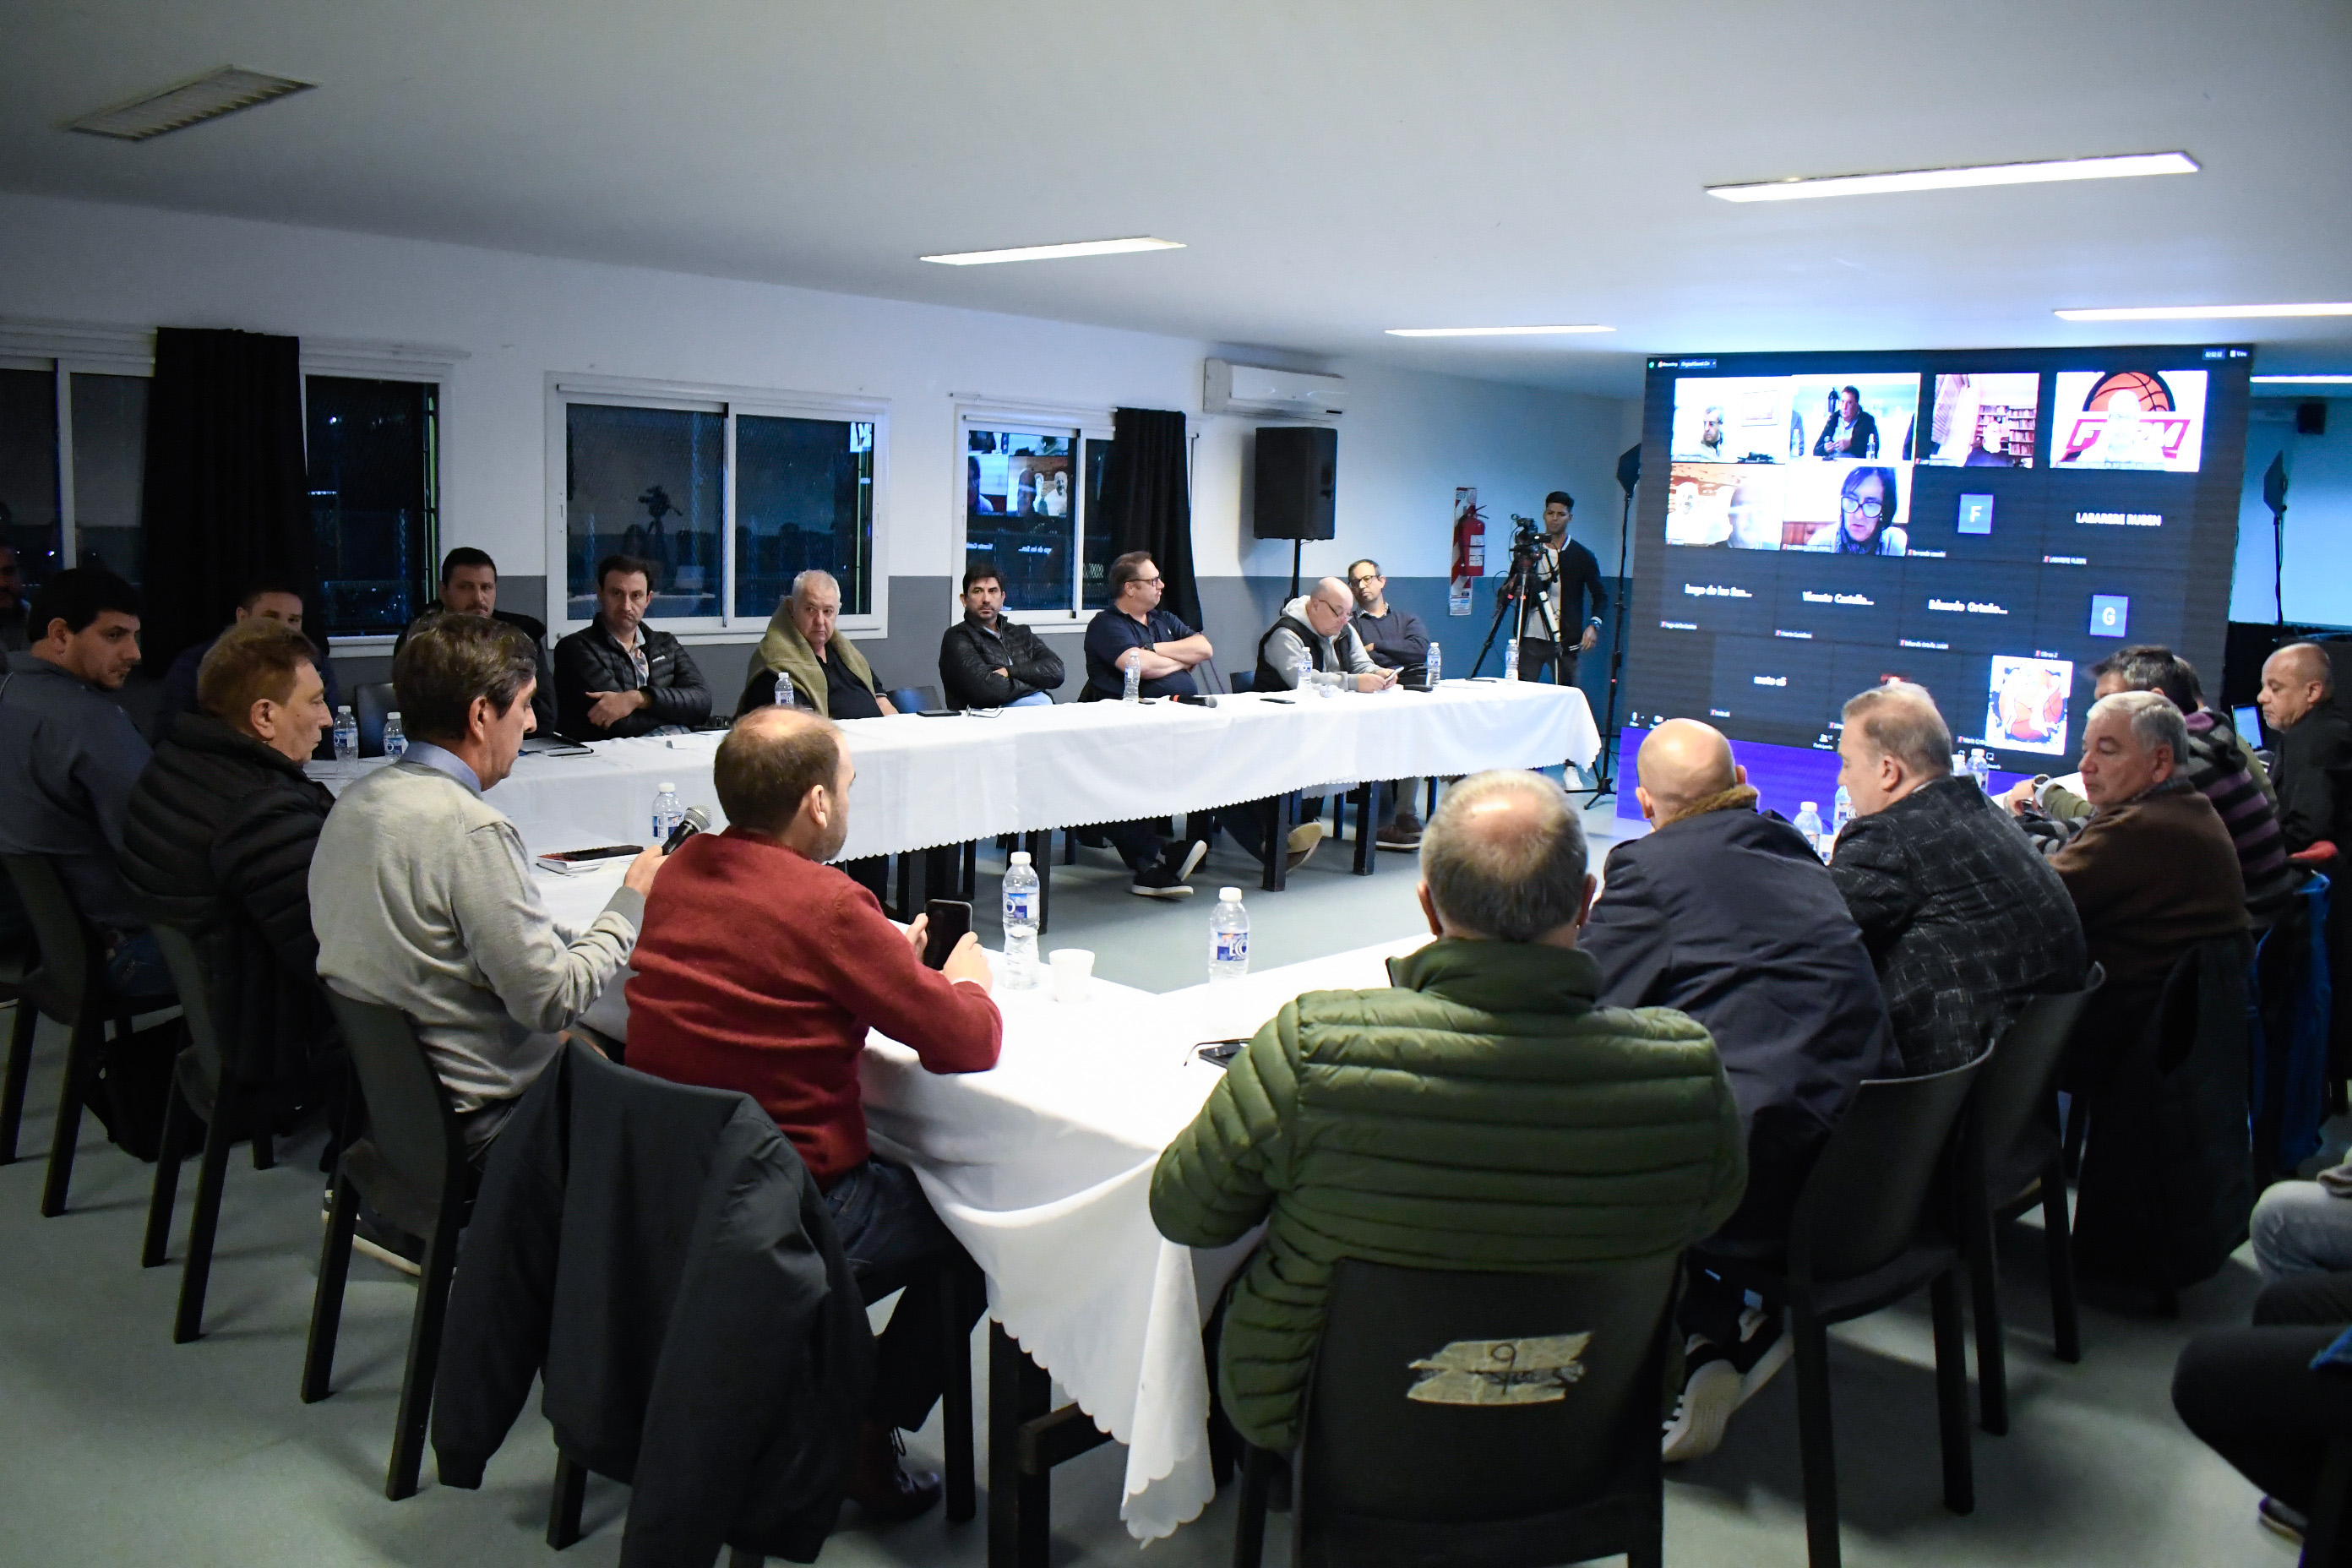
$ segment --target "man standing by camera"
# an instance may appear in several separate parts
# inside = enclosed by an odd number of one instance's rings
[[[1563,637],[1576,637],[1564,652],[1541,634],[1541,621],[1530,620],[1538,635],[1522,637],[1520,643],[1520,676],[1527,680],[1547,679],[1556,663],[1559,684],[1575,684],[1580,654],[1595,647],[1607,604],[1597,560],[1588,548],[1568,538],[1574,500],[1567,492],[1556,490],[1547,495],[1539,560],[1530,563],[1531,586],[1549,595],[1554,625],[1560,628]],[[1581,613],[1589,599],[1591,614],[1579,635],[1569,630],[1570,607]]]

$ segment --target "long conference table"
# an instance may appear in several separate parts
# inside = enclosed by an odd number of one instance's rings
[[[1049,989],[995,992],[1006,1022],[1001,1063],[985,1074],[933,1076],[904,1044],[872,1035],[861,1066],[865,1108],[876,1150],[915,1169],[936,1209],[986,1275],[993,1343],[1015,1352],[992,1354],[990,1558],[992,1568],[1044,1568],[1048,1542],[1047,1481],[1011,1461],[1020,1432],[1051,1425],[1045,1379],[1065,1388],[1087,1423],[1128,1448],[1119,1515],[1137,1540],[1160,1539],[1198,1514],[1213,1496],[1202,1325],[1255,1239],[1198,1252],[1161,1239],[1148,1213],[1149,1179],[1162,1148],[1192,1119],[1221,1073],[1192,1055],[1198,1042],[1252,1035],[1284,1002],[1306,990],[1386,984],[1385,960],[1426,940],[1411,939],[1159,994],[1095,978],[1082,1002],[1057,1003]],[[858,770],[844,858],[919,850],[978,838],[1202,809],[1359,781],[1592,760],[1601,745],[1586,700],[1573,687],[1465,680],[1429,692],[1351,693],[1330,699],[1223,698],[1217,706],[1091,703],[948,720],[905,716],[845,723]],[[585,755],[526,755],[489,797],[519,824],[532,852],[644,838],[655,789],[664,782],[721,821],[710,777],[717,734],[599,742]],[[619,862],[578,875],[534,874],[550,913],[567,934],[586,928],[620,880]],[[628,1035],[624,981],[615,981],[583,1020],[615,1040]],[[335,789],[378,763],[311,765]],[[1198,949],[1187,942],[1170,962],[1190,972]]]

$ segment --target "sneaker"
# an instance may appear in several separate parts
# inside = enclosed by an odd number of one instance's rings
[[[1209,851],[1209,842],[1204,838],[1193,837],[1184,848],[1175,874],[1180,881],[1187,880],[1194,873]]]
[[[1132,894],[1148,898],[1171,900],[1190,898],[1194,890],[1184,880],[1177,866],[1164,859],[1134,874],[1129,890]]]
[[[1378,849],[1405,851],[1417,850],[1422,841],[1422,832],[1419,825],[1401,817],[1378,831],[1374,841]]]
[[[1304,865],[1326,836],[1325,825],[1318,821],[1300,825],[1290,832],[1287,842],[1287,869],[1293,872]]]
[[[2304,1515],[2268,1495],[2259,1500],[2257,1511],[2258,1522],[2265,1529],[2299,1546],[2304,1542],[2307,1521]]]
[[[424,1241],[409,1235],[379,1215],[362,1199],[355,1219],[352,1250],[405,1275],[421,1278]],[[331,1224],[332,1190],[331,1186],[323,1195],[321,1215],[322,1229]]]
[[[1777,1314],[1769,1323],[1769,1338],[1756,1355],[1754,1363],[1743,1371],[1738,1404],[1744,1406],[1793,1356],[1794,1340],[1783,1331]],[[1735,1365],[1740,1357],[1735,1356]]]
[[[1718,1447],[1729,1418],[1741,1401],[1743,1378],[1727,1352],[1701,1336],[1692,1335],[1686,1348],[1687,1367],[1685,1386],[1672,1418],[1665,1423],[1662,1436],[1662,1462],[1675,1463],[1706,1457]]]

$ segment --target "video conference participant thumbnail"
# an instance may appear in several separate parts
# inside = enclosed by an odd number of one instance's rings
[[[1670,545],[1718,546],[1754,551],[1802,551],[1900,557],[1907,552],[1908,464],[1842,463],[1793,468],[1751,464],[1718,465],[1676,464],[1670,472],[1666,541]]]

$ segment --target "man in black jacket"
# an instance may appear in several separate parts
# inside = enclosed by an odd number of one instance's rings
[[[682,731],[711,715],[711,699],[701,673],[675,637],[642,625],[651,596],[652,565],[642,559],[615,553],[598,562],[598,612],[592,625],[559,642],[554,656],[559,730],[581,740],[601,740]]]
[[[332,718],[310,640],[283,624],[255,617],[221,635],[198,669],[198,706],[176,716],[131,795],[119,864],[125,882],[151,923],[169,923],[187,932],[205,962],[222,1038],[237,1052],[234,1068],[251,1077],[298,1075],[335,1031],[316,969],[318,943],[311,926],[308,879],[313,849],[333,799],[302,770]]]
[[[556,687],[547,648],[545,623],[528,616],[497,608],[498,573],[493,558],[478,548],[460,546],[447,552],[441,566],[439,598],[426,605],[418,617],[401,632],[394,651],[395,658],[417,626],[433,614],[443,612],[485,616],[518,628],[530,638],[537,662],[537,682],[531,702],[536,731],[543,736],[557,731]],[[331,708],[336,700],[331,687]]]
[[[240,595],[231,626],[259,618],[278,622],[299,632],[303,630],[306,617],[305,590],[292,579],[268,574],[248,583]],[[159,743],[170,731],[176,716],[197,707],[198,671],[203,659],[218,639],[216,636],[182,650],[164,675],[163,697],[146,727],[151,742]],[[342,700],[338,678],[330,659],[318,651],[322,645],[314,642],[313,659],[324,685],[326,704],[331,716]]]
[[[1003,614],[1005,595],[997,568],[982,563],[964,573],[961,598],[967,613],[943,634],[938,662],[946,705],[951,710],[1047,705],[1066,677],[1063,663],[1031,629],[1007,620]]]
[[[1638,755],[1638,801],[1654,830],[1617,846],[1607,858],[1603,890],[1578,942],[1601,965],[1603,1005],[1674,1007],[1700,1022],[1713,1037],[1747,1131],[1749,1179],[1738,1210],[1699,1250],[1762,1255],[1782,1247],[1796,1198],[1816,1156],[1864,1079],[1896,1073],[1900,1062],[1870,957],[1836,888],[1806,839],[1780,817],[1756,810],[1757,796],[1720,732],[1696,721],[1673,720],[1647,732]],[[1752,1309],[1715,1276],[1695,1265],[1680,1318],[1691,1340],[1683,1404],[1665,1440],[1668,1460],[1696,1458],[1714,1449],[1727,1417],[1788,1360],[1776,1312]]]
[[[2278,736],[2272,777],[2278,795],[2280,822],[2291,853],[2302,853],[2319,841],[2336,842],[2340,853],[2352,856],[2352,721],[2337,704],[2332,667],[2326,649],[2314,643],[2298,641],[2279,649],[2264,661],[2259,701],[2266,725]]]
[[[1840,776],[1857,815],[1838,837],[1831,872],[1872,952],[1907,1073],[1920,1076],[1960,1066],[1990,1047],[2033,995],[2075,989],[2082,984],[2087,957],[2080,919],[2063,883],[2026,837],[1973,779],[1950,774],[1951,732],[1924,688],[1891,681],[1850,700],[1843,709]]]

